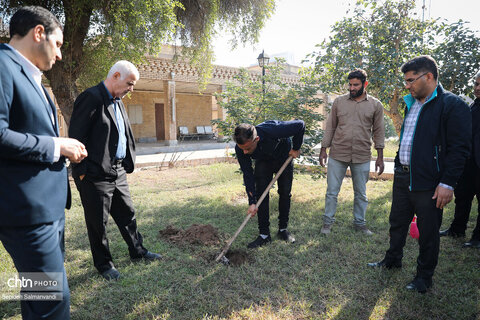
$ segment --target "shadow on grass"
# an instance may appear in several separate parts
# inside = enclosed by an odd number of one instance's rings
[[[367,318],[382,293],[372,294],[367,280],[369,271],[364,268],[364,252],[383,245],[384,236],[380,239],[365,237],[353,231],[348,213],[354,204],[350,201],[340,203],[336,231],[328,238],[320,237],[321,220],[320,211],[304,210],[313,206],[316,200],[296,203],[292,206],[291,230],[296,233],[298,243],[291,245],[278,241],[251,253],[256,261],[237,268],[226,267],[211,260],[219,253],[224,242],[215,247],[181,246],[162,241],[158,237],[158,231],[169,225],[184,229],[193,224],[211,224],[222,232],[224,241],[231,236],[243,220],[246,207],[230,205],[220,198],[208,197],[195,197],[179,203],[153,207],[140,201],[137,207],[139,228],[144,236],[148,250],[164,253],[164,260],[146,265],[129,263],[127,249],[115,227],[110,225],[109,238],[116,265],[123,277],[119,282],[109,283],[102,280],[94,271],[88,254],[87,260],[74,262],[79,266],[88,267],[86,272],[74,272],[69,277],[72,294],[72,318],[99,317],[103,319],[143,318],[166,313],[173,319],[198,319],[205,315],[227,316],[233,312],[268,302],[279,309],[286,299],[303,303],[306,307],[303,313],[321,316],[332,298],[354,300],[353,305],[345,304],[337,317],[347,319],[353,314],[358,318]],[[231,248],[243,247],[257,235],[257,224],[255,219],[245,227]],[[78,249],[86,244],[86,231],[75,228],[69,241]],[[278,198],[273,191],[271,199],[271,225],[275,227]],[[371,211],[389,201],[389,193],[370,201]],[[384,228],[385,217],[381,214],[375,217],[372,213],[372,225],[379,229]],[[357,302],[356,292],[361,292],[363,297]],[[99,314],[98,305],[103,308]]]
[[[439,265],[436,271],[434,289],[426,295],[406,292],[403,287],[414,277],[418,252],[418,245],[412,238],[407,239],[402,269],[397,271],[367,269],[366,263],[382,259],[388,246],[388,220],[392,186],[386,182],[369,182],[367,190],[370,202],[367,212],[368,225],[376,233],[369,237],[354,231],[352,225],[351,180],[344,182],[332,234],[328,238],[320,235],[324,202],[325,180],[301,185],[302,189],[294,189],[289,228],[297,238],[297,243],[292,245],[276,240],[269,245],[250,252],[253,260],[239,267],[227,267],[212,261],[226,242],[211,247],[178,245],[158,239],[158,231],[169,225],[184,229],[193,224],[211,224],[220,231],[224,241],[232,235],[244,219],[247,205],[236,205],[230,201],[241,188],[231,190],[228,185],[212,184],[208,191],[197,194],[187,189],[187,195],[161,195],[161,186],[143,193],[141,189],[132,190],[139,228],[144,237],[145,245],[150,251],[163,253],[165,259],[150,264],[130,262],[127,248],[114,224],[110,223],[108,236],[114,261],[122,276],[119,282],[105,282],[96,272],[93,266],[81,207],[77,205],[68,215],[67,246],[67,270],[72,296],[72,319],[212,319],[216,316],[230,318],[241,313],[243,319],[259,319],[262,311],[276,319],[474,319],[478,312],[479,284],[478,269],[479,251],[459,250],[459,244],[452,239],[442,240]],[[258,235],[256,218],[251,220],[233,244],[232,249],[243,248]],[[273,190],[270,201],[272,234],[276,232],[278,197]],[[0,307],[8,316],[20,311],[13,304],[2,302]],[[224,193],[232,193],[225,198]]]

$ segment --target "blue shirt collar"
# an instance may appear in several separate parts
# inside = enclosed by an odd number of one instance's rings
[[[106,90],[110,101],[114,102],[114,103],[119,101],[121,99],[119,98],[114,98],[111,94],[108,89],[105,85],[104,81],[102,81],[102,83],[104,86]]]
[[[405,96],[403,98],[407,106],[408,110],[410,110],[411,106],[415,103],[416,99],[410,94]],[[431,95],[426,98],[424,104],[428,103],[429,101],[433,99],[437,96],[438,87],[438,85],[434,91],[433,91]]]

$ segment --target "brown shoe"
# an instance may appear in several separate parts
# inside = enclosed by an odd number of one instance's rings
[[[357,231],[361,231],[363,234],[368,235],[373,235],[373,232],[369,230],[366,226],[367,225],[354,225],[354,229]]]

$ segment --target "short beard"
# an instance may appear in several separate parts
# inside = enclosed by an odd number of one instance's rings
[[[351,90],[350,93],[350,97],[352,98],[356,98],[361,96],[364,92],[364,86],[362,83],[362,87],[354,94],[352,94]]]

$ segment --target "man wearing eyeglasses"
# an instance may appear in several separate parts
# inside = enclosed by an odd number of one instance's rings
[[[454,218],[449,228],[440,232],[440,236],[459,237],[464,237],[471,210],[473,199],[475,195],[479,201],[480,199],[480,70],[474,78],[474,94],[476,98],[470,106],[472,118],[472,150],[471,155],[467,161],[463,172],[455,189],[455,211]],[[464,243],[462,247],[471,248],[480,248],[480,213],[477,218],[476,226],[469,241]],[[477,206],[477,212],[480,212],[480,201]]]
[[[404,73],[405,86],[411,93],[404,97],[407,106],[401,133],[399,150],[395,159],[395,169],[392,205],[389,219],[390,225],[390,247],[382,261],[367,264],[371,267],[400,268],[402,264],[403,249],[411,220],[416,213],[419,236],[419,255],[417,259],[417,272],[415,278],[407,285],[405,289],[425,293],[432,285],[432,277],[438,261],[440,238],[439,234],[444,206],[452,200],[453,192],[470,151],[471,131],[471,117],[469,109],[465,102],[455,95],[445,90],[438,82],[438,68],[434,59],[429,56],[419,56],[405,63],[400,70]]]

